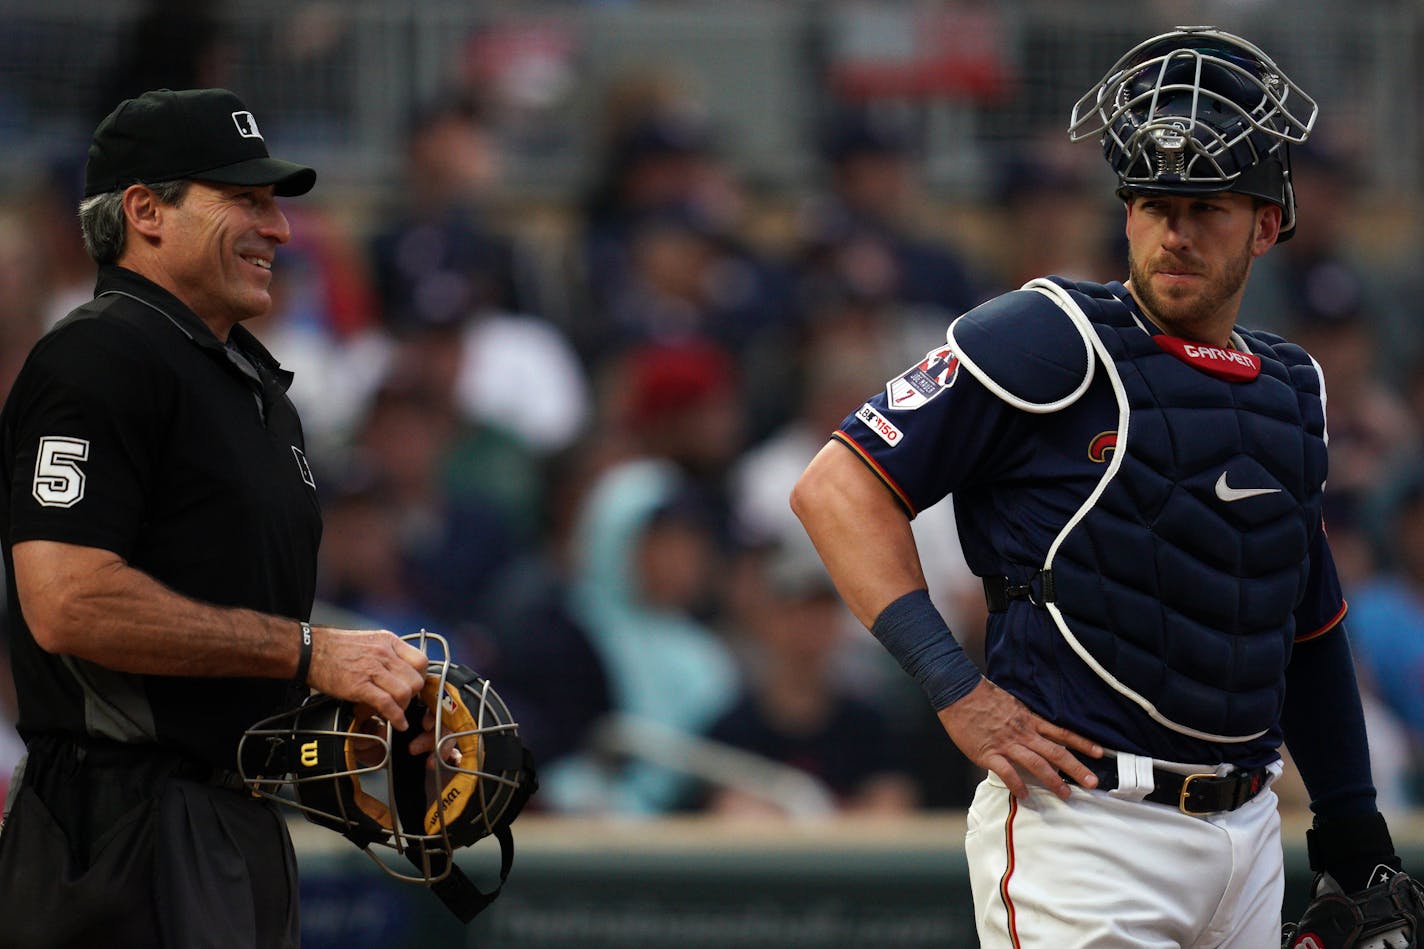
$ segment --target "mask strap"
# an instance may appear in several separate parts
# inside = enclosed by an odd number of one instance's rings
[[[469,922],[497,898],[511,871],[514,854],[512,835],[510,826],[538,786],[532,755],[527,748],[524,749],[519,785],[506,811],[492,835],[499,843],[501,856],[499,882],[492,891],[486,892],[479,890],[459,868],[451,863],[449,875],[430,887],[435,894],[458,919],[465,923]],[[433,875],[437,875],[451,859],[449,854],[441,853],[429,855]],[[423,855],[415,848],[406,849],[406,857],[421,870]]]
[[[480,891],[458,866],[450,866],[449,873],[444,879],[430,885],[430,889],[461,922],[468,923],[495,900],[499,895],[512,867],[513,855],[513,842],[509,827],[505,825],[496,830],[493,835],[499,842],[501,851],[501,860],[499,884],[489,892]],[[433,874],[442,871],[450,856],[443,854],[430,854],[429,860]],[[413,846],[406,851],[407,857],[418,868],[422,868],[422,857]]]

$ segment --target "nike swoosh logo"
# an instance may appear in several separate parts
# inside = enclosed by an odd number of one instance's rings
[[[1280,493],[1281,489],[1250,488],[1244,489],[1230,487],[1227,482],[1227,472],[1223,472],[1216,482],[1214,488],[1216,496],[1224,502],[1233,502],[1254,497],[1276,493]]]

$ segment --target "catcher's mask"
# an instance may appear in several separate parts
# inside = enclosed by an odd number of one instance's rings
[[[455,914],[467,922],[499,894],[479,892],[454,863],[453,852],[492,834],[501,846],[500,887],[508,876],[513,854],[509,827],[537,785],[531,757],[520,741],[516,722],[488,681],[450,659],[444,638],[425,632],[406,638],[429,652],[431,642],[440,645],[444,658],[429,662],[424,688],[406,711],[409,728],[403,733],[365,707],[314,692],[299,707],[262,720],[246,731],[239,745],[239,772],[252,793],[300,809],[309,820],[346,836],[394,878],[429,885]],[[435,753],[417,757],[407,753],[410,742],[418,733],[426,709],[435,709]],[[385,846],[405,856],[415,872],[379,857],[371,845]]]
[[[1125,199],[1134,194],[1208,194],[1232,191],[1269,201],[1283,209],[1279,241],[1288,240],[1296,225],[1295,199],[1290,174],[1289,145],[1303,143],[1310,134],[1319,111],[1315,101],[1285,75],[1263,51],[1238,36],[1207,26],[1186,26],[1145,41],[1126,53],[1074,106],[1069,128],[1070,140],[1077,141],[1100,134],[1105,156],[1119,179],[1118,195]]]

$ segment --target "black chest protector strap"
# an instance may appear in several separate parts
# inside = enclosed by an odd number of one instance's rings
[[[1011,600],[1024,599],[1038,607],[1056,601],[1056,595],[1052,569],[1045,568],[1037,571],[1029,581],[1021,584],[1015,584],[1006,576],[992,576],[983,578],[983,587],[989,613],[998,613],[1007,612]]]

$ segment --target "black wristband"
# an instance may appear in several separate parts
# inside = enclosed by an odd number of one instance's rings
[[[939,711],[962,698],[975,688],[982,679],[980,671],[951,634],[945,621],[932,603],[927,590],[917,589],[898,598],[883,609],[871,627],[871,632],[900,664],[922,687],[935,710]]]
[[[300,624],[301,634],[298,665],[294,679],[298,684],[306,686],[312,657],[312,629],[310,623],[301,620]]]

